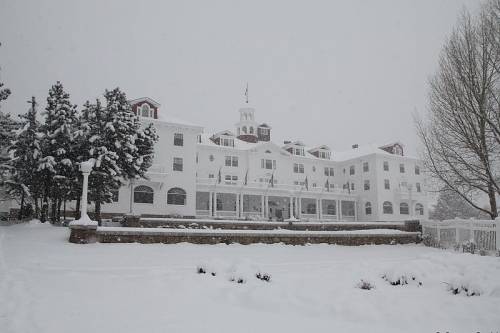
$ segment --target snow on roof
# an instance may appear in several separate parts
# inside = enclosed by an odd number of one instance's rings
[[[353,159],[358,158],[364,156],[375,154],[391,156],[395,156],[379,148],[379,145],[373,144],[369,144],[367,145],[357,147],[359,148],[354,148],[346,151],[340,152],[332,152],[331,160],[336,161],[344,161]]]
[[[202,126],[198,125],[182,119],[170,115],[166,115],[162,112],[158,112],[158,119],[148,118],[144,118],[144,120],[151,121],[151,120],[155,121],[159,121],[172,124],[176,124],[193,127],[197,127],[202,128]]]
[[[139,98],[127,101],[129,102],[129,104],[133,105],[138,103],[146,101],[153,105],[154,106],[158,108],[159,106],[160,108],[160,103],[159,103],[152,99],[148,97],[143,97]]]

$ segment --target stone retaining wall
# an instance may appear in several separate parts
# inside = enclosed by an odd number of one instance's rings
[[[296,222],[292,223],[276,222],[237,221],[219,220],[206,221],[193,219],[153,219],[128,215],[121,224],[125,227],[164,228],[171,228],[176,229],[180,228],[199,229],[204,229],[208,228],[213,229],[236,230],[270,230],[281,229],[301,231],[342,231],[355,230],[378,229],[390,229],[413,232],[421,231],[419,220],[404,221],[403,223],[377,222],[370,223],[350,222],[343,223],[335,222],[309,223],[305,222]]]
[[[72,226],[71,231],[70,242],[84,244],[98,241],[102,243],[157,243],[172,244],[185,242],[197,244],[229,244],[234,243],[245,244],[262,243],[267,244],[282,243],[290,245],[321,244],[354,245],[383,244],[400,244],[415,243],[419,241],[419,233],[415,232],[409,232],[390,234],[364,234],[316,232],[307,233],[275,232],[277,233],[268,232],[256,233],[236,232],[232,233],[211,231],[185,232],[177,230],[168,231],[164,229],[155,231],[154,229],[132,230],[127,230],[127,228],[101,228],[84,230],[84,228],[73,228]]]

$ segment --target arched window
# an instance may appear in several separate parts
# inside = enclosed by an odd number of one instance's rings
[[[408,215],[409,213],[409,207],[407,203],[402,202],[401,204],[400,202],[400,214]]]
[[[393,207],[391,202],[387,201],[386,200],[383,204],[383,213],[386,214],[393,214]]]
[[[243,134],[247,134],[247,127],[245,126],[243,126],[242,129]]]
[[[152,188],[144,185],[141,185],[134,188],[134,203],[144,203],[153,204],[154,192]]]
[[[365,205],[365,215],[371,215],[372,213],[372,207],[370,202],[366,202]]]
[[[418,203],[415,206],[415,211],[417,215],[424,215],[424,208],[422,204]]]
[[[254,128],[253,127],[249,127],[249,134],[254,134]]]
[[[171,188],[167,193],[167,204],[176,205],[185,205],[186,203],[186,191],[180,188]]]
[[[144,117],[150,117],[150,108],[148,104],[143,104],[141,107],[141,116]]]

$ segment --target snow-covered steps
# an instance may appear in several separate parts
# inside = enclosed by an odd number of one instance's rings
[[[127,227],[168,228],[181,229],[179,228],[194,229],[212,229],[235,230],[272,230],[281,229],[301,231],[336,231],[359,230],[386,229],[391,229],[405,231],[420,231],[419,225],[419,221],[391,222],[292,222],[260,221],[230,220],[198,219],[164,218],[142,217],[128,217],[122,224]]]
[[[76,243],[88,243],[90,239],[103,243],[162,243],[169,244],[185,242],[199,244],[216,244],[223,243],[227,244],[236,243],[243,244],[264,243],[268,244],[281,243],[292,245],[318,244],[320,243],[346,245],[389,244],[402,244],[418,242],[420,233],[416,232],[408,232],[391,229],[372,229],[352,231],[308,231],[278,230],[224,230],[202,229],[177,229],[155,228],[107,227],[98,227],[95,231],[95,237],[89,234],[89,230],[84,230],[72,227],[70,241]]]

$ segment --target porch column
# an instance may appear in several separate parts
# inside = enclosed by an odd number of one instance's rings
[[[342,220],[343,219],[342,208],[342,201],[340,198],[339,202],[339,206],[338,208],[339,214],[339,220]]]
[[[315,200],[316,206],[316,218],[319,222],[320,218],[320,210],[319,199],[317,199]]]
[[[243,201],[244,195],[242,192],[240,195],[240,201],[239,199],[240,207],[240,217],[244,217],[243,211],[244,203],[243,205],[244,199]]]
[[[213,216],[216,217],[217,215],[217,192],[214,192],[213,197],[214,201]]]
[[[323,206],[322,200],[321,198],[318,200],[319,204],[319,211],[318,209],[319,215],[319,220],[322,220],[323,218],[323,208],[322,210]]]
[[[302,206],[301,199],[300,197],[297,198],[298,202],[298,211],[297,213],[299,218],[301,218],[301,216],[302,212],[301,214],[302,208],[301,210]]]
[[[354,221],[358,221],[358,216],[357,207],[358,209],[357,201],[354,201]]]
[[[262,219],[265,219],[265,199],[264,195],[261,195],[261,213]]]
[[[209,192],[209,216],[213,216],[213,193],[211,192]]]
[[[240,216],[240,194],[238,193],[236,193],[235,204],[236,208],[235,206],[236,217],[239,218]]]
[[[293,218],[291,217],[294,216],[293,207],[293,198],[291,195],[289,199],[289,204],[290,214],[289,218]]]
[[[265,218],[269,218],[269,199],[267,195],[265,197],[264,207],[265,205]]]

